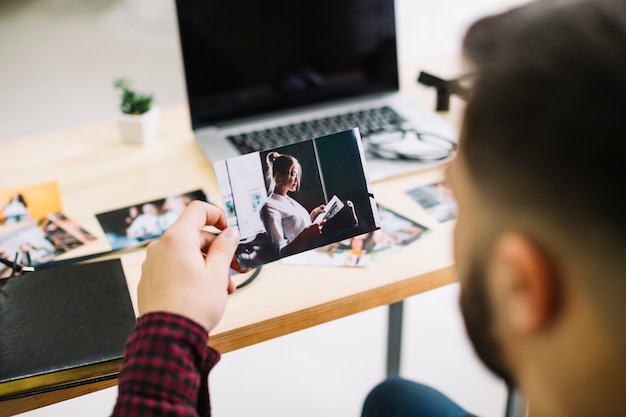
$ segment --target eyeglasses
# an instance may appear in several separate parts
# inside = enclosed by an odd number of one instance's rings
[[[438,134],[418,130],[411,127],[407,128],[397,125],[388,125],[377,131],[372,132],[363,137],[363,141],[366,151],[375,156],[386,159],[396,159],[429,162],[443,161],[452,157],[455,155],[458,147],[457,143],[451,139]]]
[[[31,263],[30,257],[30,253],[26,252],[26,264],[19,262],[18,263],[19,253],[16,253],[13,260],[6,259],[0,255],[0,264],[2,264],[6,267],[5,270],[0,272],[0,278],[2,278],[5,273],[7,268],[11,271],[9,277],[20,275],[27,272],[33,272],[35,267],[29,266]]]

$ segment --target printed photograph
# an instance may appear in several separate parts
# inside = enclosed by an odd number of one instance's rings
[[[136,204],[107,212],[96,214],[96,217],[100,224],[113,251],[141,245],[161,236],[178,218],[186,206],[194,200],[207,201],[207,196],[201,189],[189,192],[171,195],[160,199]]]
[[[370,232],[379,228],[379,215],[369,181],[365,173],[363,151],[357,128],[261,152],[255,152],[213,163],[223,204],[229,226],[237,226],[242,236],[236,255],[242,269],[253,267]]]
[[[378,261],[390,254],[403,248],[425,235],[430,229],[395,212],[382,206],[378,205],[378,210],[380,217],[380,229],[375,231],[338,242],[310,251],[285,258],[282,262],[301,265],[324,266],[337,266],[360,267],[368,266],[373,261]]]
[[[371,260],[371,246],[372,236],[376,231],[350,238],[312,250],[300,253],[284,258],[281,262],[294,265],[326,266],[349,267],[364,267],[369,265]]]
[[[96,240],[94,236],[83,228],[79,224],[62,213],[58,212],[49,214],[39,221],[34,220],[28,221],[10,231],[0,235],[0,258],[8,262],[0,262],[0,278],[11,276],[12,268],[8,265],[15,261],[21,265],[34,266],[55,260],[60,255]]]
[[[434,184],[418,187],[407,191],[408,194],[434,218],[441,223],[451,220],[456,219],[458,210],[456,201],[454,198],[450,185],[447,181],[443,181]]]
[[[84,245],[96,240],[97,238],[72,219],[68,218],[65,214],[58,212],[56,213],[50,213],[39,221],[39,226],[44,232],[48,240],[50,240],[55,248],[55,255],[59,255],[66,252]]]
[[[381,229],[373,233],[371,248],[372,259],[376,261],[381,259],[388,255],[397,251],[416,241],[431,231],[425,226],[395,212],[385,207],[379,206],[381,222]]]
[[[0,190],[0,225],[7,224],[12,224],[30,220],[38,220],[42,218],[47,214],[62,211],[62,205],[58,182],[48,182],[39,184],[25,186],[16,188]]]

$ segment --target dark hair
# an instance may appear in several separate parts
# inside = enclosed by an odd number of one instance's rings
[[[23,198],[23,194],[18,192],[19,193],[15,193],[9,198],[9,202],[13,201],[15,197],[17,201],[26,207],[27,207],[27,204],[24,197]]]
[[[522,216],[537,221],[560,241],[574,246],[599,265],[619,253],[622,264],[626,234],[626,218],[623,204],[626,173],[626,4],[623,0],[567,0],[535,2],[477,22],[468,29],[464,41],[464,52],[474,74],[474,84],[466,110],[460,147],[461,155],[479,195],[490,203],[500,218]]]
[[[296,165],[299,170],[298,175],[301,175],[301,169],[298,160],[293,156],[272,151],[267,154],[266,161],[268,167],[266,180],[268,191],[268,195],[272,194],[276,185],[275,176],[277,173],[284,174],[289,174],[289,171],[292,165]]]

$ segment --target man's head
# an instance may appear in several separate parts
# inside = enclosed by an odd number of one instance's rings
[[[454,249],[462,285],[461,304],[469,333],[479,354],[490,368],[510,382],[521,386],[532,400],[550,395],[545,408],[561,413],[559,400],[575,394],[581,384],[602,385],[608,397],[613,391],[623,394],[626,389],[626,297],[626,217],[623,203],[626,180],[626,2],[622,0],[567,0],[535,2],[498,16],[483,19],[468,29],[463,50],[475,79],[463,122],[459,155],[449,172],[460,208]],[[570,398],[582,411],[588,398]],[[618,404],[626,406],[626,398]]]

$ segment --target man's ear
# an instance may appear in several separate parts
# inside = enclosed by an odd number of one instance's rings
[[[495,258],[500,266],[498,279],[503,281],[498,284],[499,295],[504,296],[506,301],[505,311],[508,316],[509,325],[516,331],[527,334],[541,331],[550,324],[558,310],[560,297],[557,272],[553,265],[553,261],[542,248],[525,235],[515,232],[510,232],[501,236],[496,242],[493,253]]]

